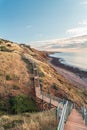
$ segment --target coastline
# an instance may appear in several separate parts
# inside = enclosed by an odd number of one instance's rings
[[[87,72],[79,69],[80,68],[76,68],[72,66],[70,66],[66,64],[64,64],[60,62],[60,58],[56,58],[54,57],[48,56],[49,60],[49,63],[52,67],[56,69],[56,71],[66,78],[67,80],[78,87],[85,88],[87,88]]]

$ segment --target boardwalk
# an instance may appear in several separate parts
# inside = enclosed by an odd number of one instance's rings
[[[44,102],[50,103],[54,106],[57,107],[58,105],[58,101],[54,100],[49,97],[45,96],[41,94],[40,89],[39,87],[36,87],[36,97],[41,98],[39,99],[46,101]]]
[[[68,119],[65,125],[64,130],[87,130],[87,127],[86,127],[83,119],[80,113],[75,109],[73,109],[69,117],[68,118]]]
[[[38,70],[36,63],[34,63],[34,62],[28,55],[24,54],[23,53],[23,57],[30,61],[30,62],[33,66],[34,82],[34,84],[36,97],[46,102],[47,103],[52,105],[56,107],[58,106],[58,102],[60,101],[60,98],[58,98],[54,96],[55,97],[50,97],[49,93],[48,95],[45,95],[44,91],[43,93],[44,93],[43,95],[40,87],[39,77]],[[62,105],[61,107],[63,107]]]
[[[34,75],[34,83],[35,87],[36,97],[38,97],[40,99],[45,101],[46,102],[51,104],[56,107],[58,106],[58,101],[57,100],[53,100],[50,96],[48,97],[42,94],[41,91],[39,80],[38,70],[36,64],[33,65]]]

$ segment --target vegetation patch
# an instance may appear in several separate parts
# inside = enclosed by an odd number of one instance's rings
[[[3,112],[4,113],[8,112],[9,108],[9,100],[5,99],[2,99],[1,97],[0,102],[0,112],[1,116]]]
[[[9,52],[11,52],[11,50],[10,50],[4,46],[0,46],[0,51]]]
[[[33,112],[38,111],[38,108],[35,101],[32,97],[28,97],[27,95],[19,95],[15,96],[11,96],[7,99],[2,99],[4,98],[0,99],[0,112],[2,116],[2,113],[17,114],[27,112]]]
[[[27,69],[28,67],[29,72],[33,74],[33,66],[31,62],[27,59],[23,57],[22,56],[22,60],[27,64]]]
[[[44,73],[39,69],[38,71],[38,75],[41,77],[45,77]]]
[[[12,80],[11,76],[10,75],[6,75],[6,80]]]
[[[18,125],[19,125],[23,124],[23,120],[13,120],[13,121],[4,125],[3,126],[5,130],[8,130],[17,126]]]
[[[85,91],[87,90],[83,91],[83,95],[87,97],[87,91]]]
[[[54,82],[51,87],[56,90],[58,90],[58,88],[56,84]]]
[[[0,77],[1,76],[4,74],[0,73]]]
[[[13,89],[15,90],[19,90],[21,88],[19,86],[15,85],[13,85]]]
[[[34,99],[27,97],[29,96],[23,95],[17,95],[19,96],[11,97],[10,99],[11,113],[16,114],[20,113],[27,112],[37,111],[38,109],[35,103]]]

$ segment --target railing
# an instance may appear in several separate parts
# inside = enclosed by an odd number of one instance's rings
[[[60,104],[57,108],[57,118],[60,118],[59,123],[57,129],[58,130],[63,130],[64,128],[64,124],[66,121],[73,107],[73,104],[71,102],[67,101],[66,102],[64,105],[64,106],[62,110],[62,114],[61,111]]]
[[[62,101],[60,100],[64,100],[55,96],[51,96],[51,95],[41,91],[41,93],[42,95],[52,99],[53,100],[60,102]]]
[[[83,118],[85,122],[86,127],[87,125],[87,109],[84,107],[81,108],[81,113]]]
[[[68,102],[69,101],[67,101],[63,108],[62,112],[58,126],[57,130],[63,130],[64,126],[65,119],[66,113]]]

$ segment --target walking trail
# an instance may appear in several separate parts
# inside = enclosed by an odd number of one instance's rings
[[[87,126],[86,128],[85,123],[80,113],[75,109],[73,109],[69,117],[68,118],[68,119],[65,125],[64,130],[87,130]]]

